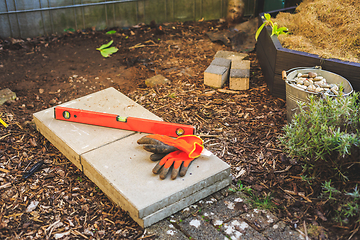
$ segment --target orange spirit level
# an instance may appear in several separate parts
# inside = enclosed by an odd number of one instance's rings
[[[85,110],[63,107],[58,106],[54,108],[54,115],[55,119],[87,124],[133,131],[156,134],[165,135],[173,137],[177,137],[183,135],[195,135],[195,127],[193,126],[166,122],[147,119],[132,117],[124,117],[114,114],[105,113]]]

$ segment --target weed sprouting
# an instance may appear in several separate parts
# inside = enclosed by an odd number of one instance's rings
[[[278,35],[282,34],[286,34],[288,30],[286,27],[282,27],[278,28],[277,23],[274,23],[271,19],[271,15],[267,13],[265,13],[263,17],[261,18],[265,20],[263,23],[258,29],[255,35],[256,42],[260,34],[262,30],[265,26],[270,25],[272,28],[272,32],[271,36],[274,35],[278,36]]]

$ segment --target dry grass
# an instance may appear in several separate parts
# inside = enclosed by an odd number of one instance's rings
[[[310,53],[316,54],[324,58],[335,58],[348,61],[356,62],[360,62],[360,5],[357,0],[304,0],[296,9],[295,14],[285,13],[279,13],[274,21],[280,26],[286,26],[291,34],[285,35],[280,35],[279,39],[283,47],[295,50],[304,51]]]

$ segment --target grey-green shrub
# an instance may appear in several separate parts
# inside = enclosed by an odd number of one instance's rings
[[[344,97],[332,98],[328,97],[320,98],[314,95],[310,96],[308,103],[299,103],[299,113],[294,115],[292,121],[283,128],[284,133],[280,138],[280,142],[284,147],[284,151],[291,157],[296,157],[299,161],[303,168],[303,180],[311,179],[312,187],[319,190],[313,196],[324,200],[324,206],[328,211],[327,216],[342,224],[353,224],[360,221],[360,195],[357,184],[354,186],[360,179],[359,171],[360,157],[360,122],[359,93],[354,92],[350,96]],[[346,180],[351,180],[346,184]]]
[[[283,128],[284,133],[280,138],[280,142],[284,147],[284,151],[288,153],[291,157],[297,157],[305,169],[312,171],[312,176],[315,176],[322,171],[339,176],[343,180],[348,180],[346,174],[353,162],[359,162],[359,152],[360,140],[359,131],[360,123],[359,94],[355,92],[346,97],[331,98],[327,96],[320,98],[313,95],[309,96],[309,103],[299,103],[299,113],[294,115],[292,121]]]

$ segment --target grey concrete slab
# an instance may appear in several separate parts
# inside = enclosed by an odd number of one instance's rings
[[[116,129],[69,122],[67,121],[61,121],[54,119],[54,107],[35,113],[33,117],[38,130],[51,142],[70,160],[80,169],[80,160],[79,155],[102,146],[109,143],[128,136],[135,133],[130,131]],[[162,120],[160,118],[136,103],[112,87],[59,105],[60,106],[110,113],[118,113],[124,116],[132,116],[156,120]]]
[[[139,224],[147,226],[168,216],[226,186],[230,184],[229,171],[229,166],[214,155],[208,156],[201,156],[191,164],[185,177],[170,180],[169,174],[165,180],[161,180],[158,175],[152,174],[152,168],[157,164],[150,160],[150,153],[145,151],[136,141],[144,135],[138,133],[101,147],[101,148],[86,153],[81,156],[81,162],[83,165],[84,173],[105,192],[109,193],[109,197],[123,208],[126,209],[134,220],[138,219]]]
[[[150,215],[145,217],[141,220],[145,226],[148,226],[164,218],[169,216],[175,212],[179,211],[185,207],[190,205],[199,200],[229,185],[230,181],[229,177],[222,180],[214,183],[211,186],[202,188],[200,191],[195,192],[190,195],[186,197],[184,196],[183,198],[176,202],[161,209],[154,213]]]
[[[47,138],[71,161],[87,175],[94,183],[98,185],[106,195],[130,214],[141,226],[146,227],[227,186],[230,182],[230,166],[212,154],[202,156],[195,160],[189,168],[186,176],[182,178],[160,180],[159,176],[152,174],[152,168],[157,164],[149,160],[149,153],[135,142],[145,134],[122,130],[57,120],[53,119],[53,107],[34,114],[35,123],[40,132]],[[161,119],[122,94],[112,87],[60,105],[74,108],[111,113],[117,113],[122,116],[132,116],[157,120]]]

